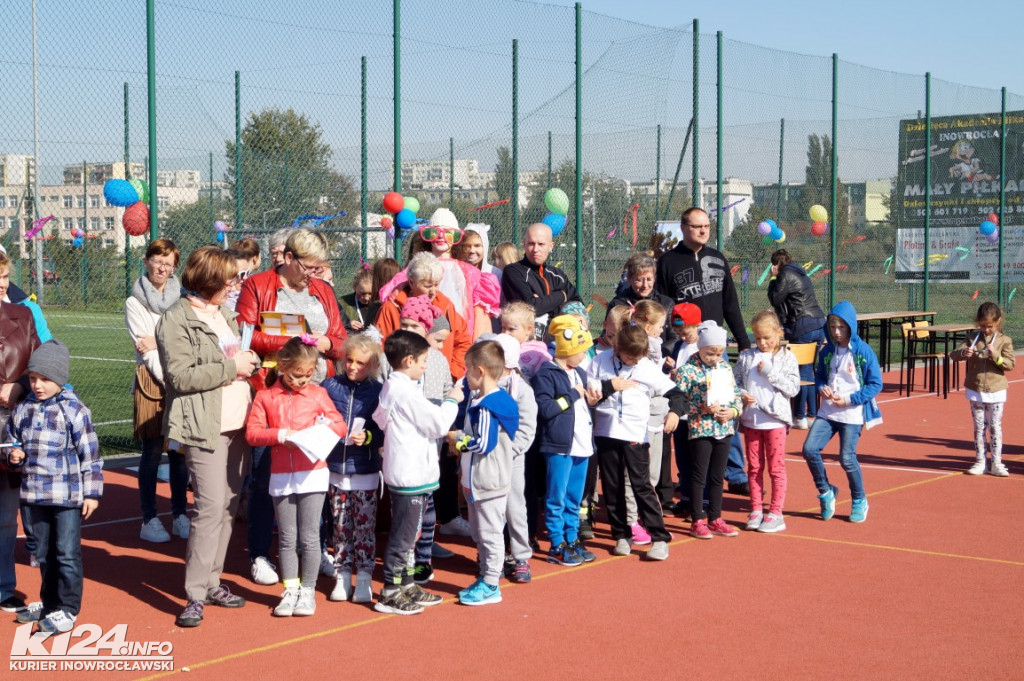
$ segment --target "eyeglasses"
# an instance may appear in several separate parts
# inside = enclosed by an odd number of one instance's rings
[[[303,273],[314,277],[318,277],[324,273],[324,266],[306,266],[302,261],[295,257],[295,262],[299,265]]]
[[[441,226],[431,225],[425,225],[420,227],[419,232],[424,241],[431,242],[445,241],[450,245],[455,245],[461,242],[464,237],[464,232],[459,228],[449,228]]]
[[[237,273],[236,277],[240,283],[244,282],[250,274],[250,270],[242,270]]]
[[[173,263],[158,261],[150,258],[146,260],[156,269],[161,270],[173,270],[175,266]]]

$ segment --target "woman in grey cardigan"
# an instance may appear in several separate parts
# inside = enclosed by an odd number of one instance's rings
[[[183,298],[169,308],[156,326],[156,339],[167,392],[164,426],[167,437],[182,444],[193,485],[195,510],[187,547],[185,585],[188,602],[175,624],[182,627],[196,627],[202,622],[204,604],[241,608],[246,602],[219,582],[247,463],[244,428],[252,396],[246,380],[260,364],[255,352],[241,349],[235,314],[223,306],[230,291],[239,285],[235,261],[226,251],[215,247],[202,247],[189,256],[182,277]]]

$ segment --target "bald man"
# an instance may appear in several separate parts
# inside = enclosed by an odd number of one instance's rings
[[[554,245],[550,227],[542,223],[533,223],[525,231],[523,246],[525,255],[523,259],[504,268],[501,281],[502,304],[517,301],[524,301],[535,309],[538,328],[545,328],[551,316],[556,316],[562,306],[571,301],[582,301],[574,285],[562,270],[546,264]]]

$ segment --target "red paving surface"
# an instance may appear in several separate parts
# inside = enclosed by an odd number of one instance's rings
[[[447,597],[446,603],[413,617],[383,616],[367,605],[328,602],[329,580],[321,578],[316,616],[277,620],[269,615],[281,589],[254,585],[248,578],[243,524],[237,525],[223,581],[250,601],[241,611],[207,607],[205,623],[194,631],[175,628],[174,619],[183,606],[183,540],[156,546],[139,542],[135,477],[127,471],[108,470],[104,502],[83,532],[86,581],[81,623],[94,623],[106,630],[118,623],[128,624],[128,641],[172,643],[175,675],[189,668],[189,679],[273,678],[296,673],[371,679],[524,679],[583,676],[587,680],[631,677],[704,679],[749,678],[802,679],[1024,679],[1024,546],[1018,512],[1024,496],[1024,426],[1012,394],[1004,424],[1005,458],[1012,475],[1006,479],[962,475],[972,458],[972,428],[963,396],[898,398],[890,387],[882,396],[885,424],[864,434],[859,450],[871,507],[866,524],[846,523],[850,495],[832,443],[826,450],[830,478],[841,489],[836,519],[824,524],[818,517],[815,490],[799,452],[805,433],[796,430],[789,437],[787,532],[777,535],[750,533],[703,542],[687,537],[685,522],[667,519],[675,537],[667,563],[642,563],[639,551],[626,558],[612,558],[606,524],[591,545],[599,560],[581,568],[563,568],[532,560],[534,582],[528,585],[503,585],[504,603],[469,609],[454,602],[455,592],[473,580],[475,550],[467,539],[444,541],[460,555],[435,562],[436,578],[429,587]],[[39,581],[19,546],[18,586],[33,597]],[[725,518],[740,525],[746,518],[746,500],[725,495]],[[6,672],[3,677],[84,678],[96,672],[59,672]],[[106,672],[104,678],[160,678],[137,672]],[[5,635],[12,642],[16,625],[11,622]]]

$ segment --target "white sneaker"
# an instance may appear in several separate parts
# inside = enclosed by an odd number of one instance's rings
[[[323,576],[332,577],[336,577],[334,558],[328,551],[324,550],[321,557],[320,572]]]
[[[336,580],[335,586],[328,597],[330,601],[349,601],[353,594],[352,579],[352,572],[340,572]]]
[[[289,617],[293,615],[300,593],[300,588],[287,588],[284,592],[278,605],[272,610],[272,614],[277,617]]]
[[[801,418],[795,420],[794,429],[803,430],[809,430],[809,423],[807,417]]]
[[[368,572],[358,572],[356,579],[356,584],[351,599],[352,603],[366,603],[371,602],[373,598],[372,589],[372,574]]]
[[[272,585],[278,583],[279,577],[275,566],[265,557],[259,556],[251,563],[251,575],[254,582],[261,585]]]
[[[180,538],[188,540],[190,532],[190,520],[187,514],[181,514],[176,516],[175,515],[172,525],[172,533]]]
[[[140,539],[153,543],[165,543],[170,541],[170,537],[159,518],[155,517],[142,525],[140,533]]]
[[[976,476],[984,473],[986,469],[986,465],[984,460],[977,460],[965,474]]]
[[[667,559],[669,555],[669,548],[667,542],[661,541],[655,541],[647,552],[646,557],[647,560],[663,561]]]
[[[440,533],[445,535],[456,536],[471,537],[471,529],[467,520],[460,516],[458,516],[450,521],[440,525]]]
[[[627,539],[623,538],[618,540],[617,539],[615,546],[611,549],[611,554],[617,556],[628,556],[631,552],[631,548],[630,543]]]
[[[314,587],[300,587],[298,597],[292,614],[295,616],[312,616],[315,612],[316,607]]]
[[[47,635],[68,633],[74,629],[76,617],[63,610],[57,610],[49,614],[38,622],[38,631]]]
[[[1009,475],[1008,469],[1006,467],[1002,462],[993,460],[990,467],[989,472],[992,475],[998,477],[1008,477]]]

